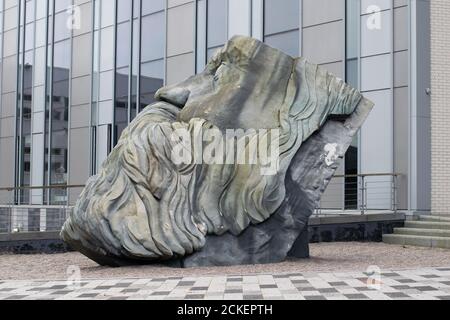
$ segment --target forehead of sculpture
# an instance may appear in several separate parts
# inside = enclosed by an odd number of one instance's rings
[[[271,129],[280,127],[280,118],[279,113],[284,102],[291,75],[294,71],[295,59],[252,38],[236,36],[232,38],[222,49],[218,51],[210,61],[206,70],[207,76],[201,75],[201,81],[209,83],[201,86],[208,89],[200,91],[191,90],[191,94],[179,116],[182,121],[188,121],[193,118],[201,118],[206,119],[222,129]]]

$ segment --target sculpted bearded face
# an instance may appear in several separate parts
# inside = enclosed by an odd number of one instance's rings
[[[289,168],[297,164],[293,160],[304,142],[320,129],[330,117],[347,117],[354,113],[363,98],[360,93],[326,71],[302,58],[295,59],[254,39],[234,36],[211,60],[203,72],[178,84],[160,89],[156,95],[158,102],[146,108],[123,133],[118,144],[105,162],[99,175],[89,180],[61,233],[63,239],[73,247],[101,264],[121,264],[120,261],[152,261],[173,259],[188,256],[202,249],[208,241],[208,236],[221,236],[227,234],[238,237],[248,228],[265,222],[279,209],[286,197],[286,175]],[[268,142],[262,147],[268,153],[277,150],[277,170],[270,175],[264,174],[262,163],[227,163],[177,162],[172,156],[180,144],[179,130],[183,130],[191,141],[201,141],[203,151],[211,146],[213,139],[202,139],[205,131],[212,130],[222,138],[220,146],[227,145],[231,140],[244,148],[243,154],[250,157],[260,151],[252,147],[251,139]],[[228,137],[227,133],[230,129],[258,132],[253,138],[246,136]],[[345,151],[336,143],[335,151],[340,154]],[[187,152],[193,153],[197,151],[195,147]]]

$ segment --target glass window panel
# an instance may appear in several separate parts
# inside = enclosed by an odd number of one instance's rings
[[[6,57],[17,54],[17,29],[14,29],[3,33],[3,42],[4,40],[3,47],[3,56]]]
[[[347,26],[346,28],[347,32],[346,36],[347,54],[347,58],[356,58],[358,55],[358,34],[359,24],[358,22],[360,17],[359,15],[358,4],[359,0],[346,0],[347,2],[346,22]]]
[[[64,69],[68,73],[70,66],[71,51],[70,46],[70,41],[66,40],[66,41],[59,42],[54,44],[54,67]]]
[[[33,112],[43,112],[45,109],[45,86],[36,86],[38,87],[34,87],[33,100]]]
[[[99,35],[99,31],[94,31],[94,33],[93,38],[94,36],[93,43],[93,70],[94,72],[98,72],[100,71],[99,66],[100,50]]]
[[[71,35],[71,31],[68,27],[67,22],[68,24],[69,14],[65,11],[55,15],[55,19],[54,40],[55,42],[66,39],[70,38]]]
[[[159,60],[142,64],[141,69],[141,87],[140,91],[141,101],[141,105],[140,110],[144,109],[145,107],[154,102],[154,95],[158,89],[164,85],[164,60]]]
[[[32,23],[27,25],[26,24],[25,33],[26,31],[25,38],[25,51],[27,51],[34,48],[34,23]]]
[[[269,45],[282,51],[290,55],[295,57],[299,55],[299,30],[295,31],[287,32],[264,37],[265,38],[265,42]]]
[[[142,55],[141,59],[143,62],[155,60],[164,57],[165,39],[165,16],[163,11],[159,13],[153,14],[142,18],[142,44],[141,42],[142,50]]]
[[[137,18],[139,17],[141,13],[139,12],[141,11],[140,6],[140,2],[142,1],[138,0],[133,0],[133,18]]]
[[[16,7],[14,7],[4,11],[4,31],[9,30],[13,28],[17,28],[18,22],[17,17],[18,19],[18,11],[17,13],[18,8]]]
[[[154,0],[150,1],[144,0],[142,2],[142,15],[145,16],[145,15],[160,11],[164,10],[165,8],[165,0]]]
[[[34,21],[35,17],[35,0],[29,0],[31,1],[27,1],[26,6],[26,22],[27,24],[33,21]]]
[[[358,33],[360,16],[358,0],[346,0],[346,56],[346,80],[352,87],[359,88],[359,74],[358,46],[359,48]],[[358,209],[358,178],[352,177],[347,177],[345,180],[345,209]],[[354,175],[358,174],[358,153],[359,137],[356,135],[345,156],[345,175]]]
[[[274,34],[279,32],[291,30],[299,28],[300,17],[300,13],[299,0],[283,0],[283,5],[280,5],[280,0],[265,0],[265,11],[264,15],[265,27],[265,31],[266,35]]]
[[[56,0],[55,3],[55,12],[58,13],[58,12],[68,10],[69,8],[72,4],[72,0]]]
[[[114,45],[114,27],[109,27],[101,30],[100,42],[100,53],[101,57],[100,62],[100,70],[103,71],[112,70],[114,67],[114,52],[115,54]]]
[[[47,33],[46,26],[46,21],[47,20],[43,19],[36,22],[36,26],[35,43],[35,47],[38,48],[45,45],[46,41],[46,31]]]
[[[52,106],[50,114],[51,122],[51,135],[50,158],[50,184],[67,184],[68,129],[69,107],[69,90],[70,60],[71,56],[70,39],[54,44],[53,77],[53,87],[51,101]],[[55,204],[64,203],[67,197],[66,190],[52,190],[50,193],[50,203]]]
[[[118,5],[117,13],[118,17],[117,16],[118,22],[118,23],[130,20],[132,11],[132,1],[128,0],[118,0],[117,6]]]
[[[100,73],[99,83],[99,100],[101,101],[105,100],[109,100],[113,98],[113,72],[111,71],[107,71],[109,72],[104,72]]]
[[[129,84],[129,68],[125,67],[116,71],[116,84],[115,111],[114,115],[115,117],[114,121],[115,127],[115,139],[114,144],[118,144],[117,143],[123,131],[128,124],[128,111],[129,102],[128,104]]]
[[[12,92],[16,90],[17,68],[17,57],[15,56],[10,56],[12,57],[4,58],[3,61],[3,69],[1,74],[2,76],[2,82],[3,86],[2,89],[2,93],[5,93]]]
[[[122,68],[120,67],[128,66],[130,62],[130,56],[131,52],[130,48],[131,38],[131,22],[127,22],[121,24],[117,26],[117,54],[116,59],[117,68]]]
[[[115,18],[115,8],[114,1],[110,0],[101,0],[101,26],[102,28],[110,26],[114,24]]]
[[[101,24],[101,0],[94,0],[94,29],[97,30],[100,28]]]
[[[35,50],[35,68],[34,73],[35,71],[34,79],[35,85],[42,85],[45,83],[46,73],[46,51],[45,47],[42,47]]]
[[[346,80],[350,85],[356,88],[358,88],[358,60],[356,57],[355,59],[351,59],[347,60],[346,75],[347,79]]]
[[[112,99],[107,101],[103,101],[98,104],[98,125],[111,124],[113,121],[112,117],[113,115],[113,103]]]
[[[42,19],[43,18],[47,16],[47,1],[49,0],[35,0],[37,1],[36,10],[36,20]]]
[[[227,0],[208,0],[208,30],[207,34],[208,42],[208,48],[216,47],[222,45],[226,42],[227,38]]]

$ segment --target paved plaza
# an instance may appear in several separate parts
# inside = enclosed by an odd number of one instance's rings
[[[300,300],[353,300],[357,299],[372,300],[408,300],[412,299],[431,300],[450,300],[450,267],[448,268],[430,268],[396,271],[388,271],[384,270],[380,273],[348,272],[271,274],[240,276],[173,277],[141,279],[88,280],[74,281],[70,280],[58,281],[0,281],[0,300],[65,300],[69,299],[130,300],[179,300],[183,299],[198,300],[267,300],[277,299]]]

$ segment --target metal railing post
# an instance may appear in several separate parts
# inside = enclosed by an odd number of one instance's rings
[[[397,196],[398,198],[397,192],[398,178],[396,174],[394,174],[393,177],[393,181],[392,198],[393,198],[392,209],[394,213],[397,213],[398,208],[397,207]]]
[[[12,233],[13,231],[13,211],[15,195],[15,190],[13,189],[8,193],[10,194],[9,207],[9,233]]]
[[[365,214],[366,204],[366,191],[365,180],[365,176],[363,175],[361,175],[361,214],[363,215]]]

